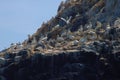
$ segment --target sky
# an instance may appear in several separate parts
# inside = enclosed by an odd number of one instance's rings
[[[32,34],[36,32],[39,27],[40,27],[43,22],[47,22],[49,20],[57,14],[57,10],[59,5],[61,1],[65,1],[63,0],[0,0],[0,50],[2,50],[9,47],[11,43],[16,43],[24,41],[24,40],[28,38],[27,37],[28,34]]]

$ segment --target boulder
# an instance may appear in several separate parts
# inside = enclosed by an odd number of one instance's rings
[[[18,63],[22,60],[22,57],[20,56],[15,56],[14,61]]]
[[[114,58],[116,61],[120,61],[120,50],[115,50],[113,54],[114,54]]]
[[[30,55],[29,50],[21,50],[18,54],[17,52],[17,56],[21,56],[23,60],[24,59],[25,59],[29,57]]]
[[[14,58],[16,54],[9,53],[5,53],[4,58],[7,59],[13,59]]]
[[[0,67],[5,65],[6,61],[5,58],[0,57]]]
[[[7,79],[3,76],[0,76],[0,80],[5,80]]]
[[[84,71],[85,67],[85,65],[80,63],[75,63],[69,64],[70,63],[66,64],[63,66],[64,71],[67,72],[80,72]]]

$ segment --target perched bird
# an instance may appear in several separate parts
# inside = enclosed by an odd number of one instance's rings
[[[83,31],[83,25],[80,25],[80,27],[79,31]]]
[[[34,37],[33,36],[32,44],[36,44],[37,42],[36,38]]]
[[[83,44],[83,43],[87,42],[87,36],[82,36],[84,37],[80,38],[79,42]]]
[[[97,21],[95,30],[98,30],[102,27],[102,23],[98,21]]]
[[[87,29],[91,29],[92,27],[92,23],[90,21],[87,26],[86,25]]]
[[[64,38],[59,36],[57,36],[57,41],[60,42],[64,41]]]
[[[75,46],[77,46],[79,42],[78,40],[74,40],[73,42],[72,40],[72,45]]]
[[[80,13],[78,13],[77,12],[76,17],[80,16]]]
[[[91,29],[92,29],[92,23],[90,21],[89,23],[85,24],[84,28],[83,26],[84,31]]]
[[[114,27],[116,27],[120,28],[120,18],[116,18],[118,19],[114,22]]]
[[[93,40],[97,39],[97,35],[94,31],[90,31],[88,37],[88,39]]]

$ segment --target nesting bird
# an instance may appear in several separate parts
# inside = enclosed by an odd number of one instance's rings
[[[107,24],[106,30],[110,30],[111,29],[110,24]]]
[[[60,25],[58,24],[55,26],[54,27],[55,29],[60,27]]]
[[[79,42],[78,40],[74,40],[73,42],[72,40],[72,45],[75,46],[77,46]]]
[[[37,42],[36,38],[34,37],[33,36],[32,44],[36,44]]]
[[[71,35],[68,35],[68,39],[72,40],[76,37],[75,36]]]
[[[60,42],[64,41],[64,38],[59,36],[57,36],[57,41]]]
[[[98,21],[97,21],[95,30],[98,30],[102,27],[102,23]]]
[[[82,32],[83,30],[83,26],[81,24],[80,27],[79,31]]]
[[[120,28],[120,18],[116,18],[118,19],[114,22],[114,27],[116,27]]]
[[[80,16],[80,13],[78,13],[77,12],[76,17]]]
[[[105,32],[104,37],[107,38],[110,36],[109,33],[109,32],[111,28],[109,24],[108,25],[107,23]]]
[[[88,28],[86,29],[92,29],[92,24],[93,23],[89,22],[86,27]]]
[[[97,39],[97,35],[94,31],[90,31],[88,35],[88,39],[92,40],[96,40]]]
[[[83,43],[87,42],[87,36],[82,36],[84,37],[80,38],[79,42],[83,44]]]
[[[47,37],[45,37],[40,40],[42,41],[47,41]]]

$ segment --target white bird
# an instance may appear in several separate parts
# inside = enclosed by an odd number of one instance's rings
[[[42,41],[46,41],[47,39],[47,37],[45,37],[40,40]]]
[[[80,16],[80,13],[77,13],[76,17]]]
[[[74,46],[78,45],[79,41],[78,40],[74,40],[72,43],[73,47]]]
[[[109,24],[108,24],[107,23],[107,28],[105,29],[110,30],[111,28]]]
[[[80,27],[79,31],[83,31],[83,26],[81,24]]]
[[[114,27],[116,27],[120,28],[120,18],[116,18],[118,19],[114,22]]]
[[[33,36],[32,44],[36,44],[37,42],[36,38],[34,37]]]
[[[90,21],[87,26],[86,25],[87,29],[91,29],[92,27],[92,23]]]
[[[60,27],[58,23],[56,26],[54,26],[55,29]]]
[[[57,41],[60,42],[64,41],[64,38],[62,37],[57,36]]]
[[[69,24],[72,17],[71,15],[67,20],[61,17],[60,19],[64,21],[65,22],[67,23],[65,24]]]

